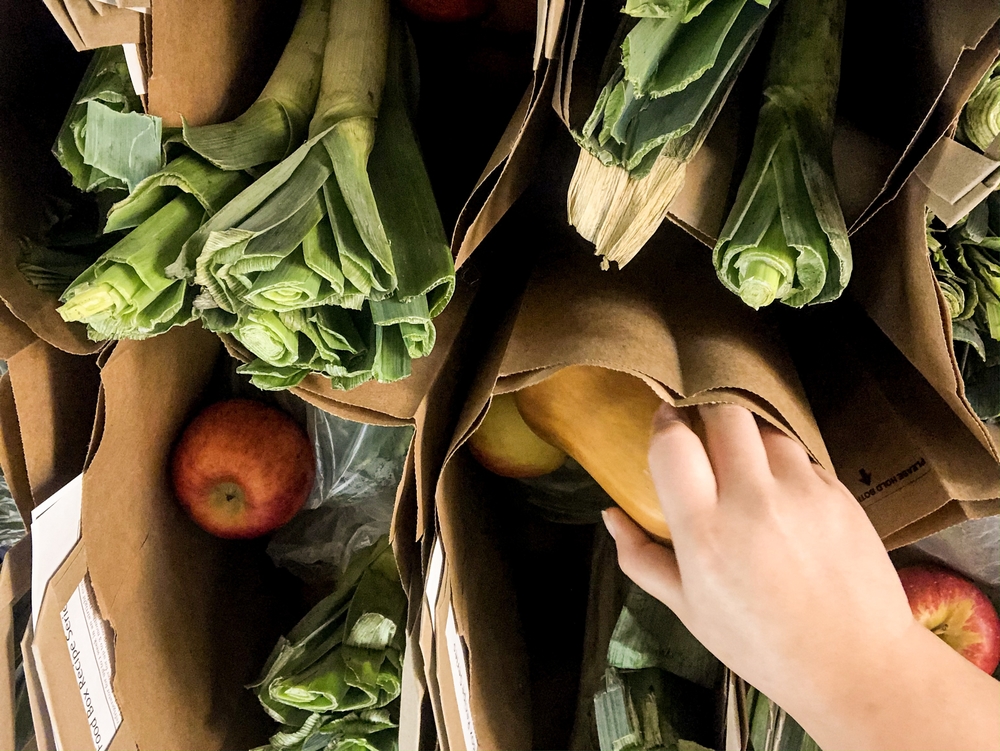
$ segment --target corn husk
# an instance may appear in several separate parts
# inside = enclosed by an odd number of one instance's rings
[[[720,280],[754,309],[765,306],[777,299],[794,308],[839,298],[851,277],[852,263],[849,240],[832,175],[832,139],[845,6],[844,0],[785,0],[772,52],[753,148],[733,206],[715,248],[714,259]]]
[[[406,600],[386,537],[354,557],[338,584],[337,590],[314,607],[288,635],[279,640],[263,670],[261,679],[252,687],[266,712],[284,727],[271,738],[268,749],[302,749],[307,742],[309,748],[384,750],[398,745],[398,719],[402,658],[405,641]]]
[[[74,186],[83,191],[114,190],[133,190],[139,182],[160,169],[163,163],[161,150],[162,124],[160,118],[143,114],[142,102],[134,92],[122,48],[120,46],[97,49],[78,88],[52,151],[60,163],[71,175]]]
[[[193,127],[184,121],[181,139],[188,147],[219,168],[229,170],[244,170],[284,159],[305,139],[309,122],[315,109],[329,24],[329,0],[306,0],[301,7],[300,14],[288,43],[273,73],[261,94],[248,110],[231,122]]]
[[[61,297],[64,304],[57,310],[64,320],[86,323],[90,339],[97,341],[112,339],[142,339],[162,333],[176,325],[182,325],[193,319],[194,290],[182,281],[168,277],[163,269],[208,215],[247,184],[248,178],[242,173],[221,171],[191,155],[185,155],[167,166],[161,174],[153,175],[138,185],[129,198],[112,208],[109,221],[120,227],[137,225],[70,285]]]
[[[319,103],[311,125],[313,136],[230,203],[193,236],[169,271],[178,278],[191,279],[204,290],[194,302],[208,328],[232,334],[259,358],[243,369],[260,388],[288,388],[313,371],[329,376],[335,388],[351,388],[370,379],[388,383],[410,375],[412,358],[428,355],[436,340],[432,319],[442,311],[454,289],[454,265],[407,111],[407,87],[412,84],[408,38],[400,23],[389,29],[388,7],[381,3],[357,5],[357,0],[334,0]],[[332,332],[317,323],[318,319],[349,323],[343,339],[362,343],[344,352],[319,343]],[[307,324],[292,314],[310,310]],[[326,307],[339,310],[335,316],[321,313]]]
[[[569,188],[568,218],[582,236],[595,244],[597,254],[603,256],[605,268],[611,261],[623,266],[638,252],[666,216],[667,206],[683,185],[686,163],[697,153],[754,46],[768,14],[768,4],[750,0],[715,0],[697,3],[635,3],[632,12],[647,14],[629,31],[622,44],[622,61],[603,88],[593,111],[576,138],[583,148]]]

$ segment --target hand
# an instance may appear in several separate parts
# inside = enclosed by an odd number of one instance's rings
[[[836,478],[815,464],[797,442],[770,426],[761,427],[748,410],[728,404],[697,408],[704,427],[704,444],[677,410],[666,404],[657,414],[649,454],[650,469],[673,539],[673,549],[655,543],[620,510],[606,512],[606,523],[617,544],[621,568],[636,583],[671,608],[699,640],[733,670],[790,712],[826,751],[836,747],[901,749],[911,747],[897,734],[882,738],[894,724],[883,715],[894,710],[900,680],[926,684],[925,670],[938,665],[981,686],[980,675],[1000,699],[1000,686],[976,669],[914,621],[899,579],[879,538],[859,504]],[[995,728],[1000,743],[1000,722],[990,719],[985,732]]]

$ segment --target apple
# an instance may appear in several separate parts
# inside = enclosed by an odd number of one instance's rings
[[[522,478],[536,477],[550,473],[563,465],[567,457],[566,453],[541,439],[529,428],[520,415],[513,394],[500,394],[493,397],[486,415],[477,429],[468,440],[470,451],[480,464],[496,474],[507,477]]]
[[[970,580],[944,567],[929,565],[918,565],[900,569],[898,573],[915,619],[975,665],[991,675],[1000,663],[1000,618],[986,595]]]
[[[463,21],[483,16],[493,8],[495,0],[402,0],[403,7],[421,19],[434,22],[452,22]]]
[[[249,399],[233,399],[213,404],[199,413],[183,432],[174,450],[171,463],[171,477],[176,496],[189,515],[201,528],[218,537],[240,539],[258,537],[287,523],[302,507],[312,488],[315,476],[315,459],[311,443],[305,431],[290,417],[282,411]]]

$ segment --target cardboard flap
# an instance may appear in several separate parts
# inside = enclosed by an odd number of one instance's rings
[[[228,121],[242,113],[259,94],[271,73],[289,37],[297,9],[296,3],[275,3],[264,0],[218,0],[208,3],[197,0],[173,0],[157,4],[153,11],[151,75],[148,82],[148,113],[162,117],[164,127],[180,126],[182,116],[193,126]]]
[[[17,353],[8,362],[9,372],[27,475],[34,505],[40,503],[79,474],[83,467],[93,429],[99,383],[99,372],[94,358],[69,354],[39,340]]]
[[[16,695],[15,672],[15,650],[19,648],[24,628],[30,620],[30,604],[28,597],[30,585],[31,546],[30,535],[19,541],[6,552],[0,570],[0,675],[6,676],[0,679],[0,748],[16,749],[15,732]]]
[[[901,531],[915,524],[923,537],[953,523],[956,510],[965,518],[966,502],[990,504],[1000,496],[1000,467],[991,453],[951,405],[852,300],[844,300],[807,311],[791,311],[786,318],[786,334],[839,478],[861,503],[879,534],[888,541],[900,539]],[[951,505],[951,512],[940,512]]]
[[[35,505],[28,476],[17,411],[11,386],[9,373],[5,373],[0,379],[0,467],[26,527],[30,527],[30,518],[31,510]]]
[[[625,269],[602,272],[586,250],[585,243],[567,228],[552,238],[551,245],[561,248],[541,261],[524,295],[499,373],[500,377],[559,365],[580,364],[596,365],[640,375],[662,385],[679,403],[709,395],[707,400],[723,400],[727,391],[746,392],[773,408],[764,414],[800,440],[822,465],[832,466],[793,363],[766,315],[757,314],[718,284],[707,250],[671,224],[663,226],[643,254]]]
[[[995,172],[1000,169],[1000,163],[948,137],[942,137],[920,163],[915,171],[918,178],[933,192],[949,203],[954,204],[976,186],[983,183]]]
[[[290,613],[287,603],[274,599],[288,590],[275,584],[276,573],[259,542],[224,541],[202,532],[185,515],[171,493],[167,469],[172,444],[189,417],[211,395],[206,393],[221,346],[217,337],[192,324],[142,342],[119,342],[101,372],[105,406],[104,434],[83,479],[82,537],[87,549],[90,576],[101,613],[116,633],[114,691],[139,749],[251,747],[264,741],[271,727],[245,684],[253,681]]]
[[[116,45],[138,43],[140,39],[141,14],[132,10],[103,3],[99,9],[88,0],[44,0],[45,4],[77,50],[81,51]]]
[[[924,208],[928,190],[913,177],[898,196],[857,233],[853,241],[855,268],[849,293],[859,302],[892,342],[926,379],[977,439],[996,457],[1000,457],[997,447],[965,399],[953,348],[950,317],[934,276],[926,241]]]

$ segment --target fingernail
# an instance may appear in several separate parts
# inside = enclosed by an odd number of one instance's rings
[[[664,430],[674,423],[679,422],[686,425],[689,424],[682,412],[668,403],[663,402],[654,414],[652,424],[652,433],[654,435]]]
[[[610,508],[602,510],[601,514],[606,528],[610,534],[614,537],[617,529],[617,523],[615,517]]]

